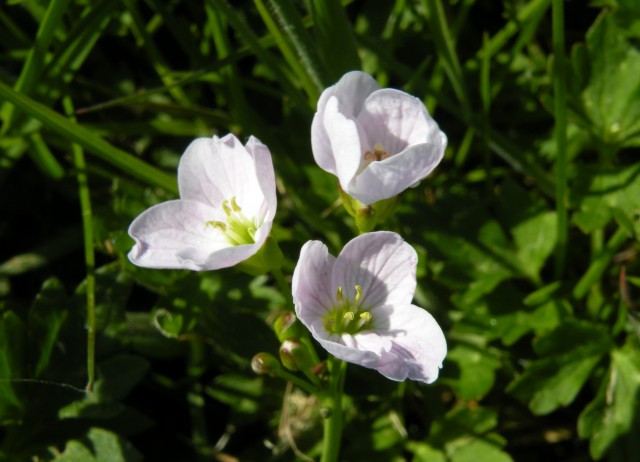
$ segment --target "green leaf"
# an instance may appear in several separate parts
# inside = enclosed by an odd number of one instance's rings
[[[594,135],[607,144],[621,146],[640,146],[640,52],[627,41],[622,32],[616,25],[611,14],[603,13],[587,33],[587,46],[591,59],[591,80],[582,95],[584,109],[593,124]]]
[[[18,316],[11,311],[3,312],[0,318],[0,398],[0,422],[4,419],[10,418],[16,416],[22,406],[21,400],[11,384],[11,378],[19,379],[23,378],[26,372],[24,367],[25,361],[23,354],[25,345],[25,328],[24,324]]]
[[[256,377],[250,378],[236,374],[226,374],[216,377],[212,384],[206,388],[206,393],[215,399],[230,406],[239,413],[248,414],[255,414],[260,408],[260,403],[263,392],[263,383],[262,379]]]
[[[67,318],[69,311],[69,301],[62,285],[59,280],[51,278],[44,283],[29,311],[29,324],[30,338],[35,339],[38,345],[37,350],[39,352],[34,373],[34,377],[40,377],[47,368],[61,329]]]
[[[534,344],[535,351],[542,359],[532,361],[522,374],[509,384],[507,391],[521,399],[529,401],[529,406],[533,413],[538,415],[550,413],[559,407],[570,405],[602,357],[612,346],[607,329],[601,326],[582,321],[568,320],[553,331],[539,338]]]
[[[638,418],[640,414],[640,353],[636,344],[629,343],[622,348],[614,350],[611,356],[612,360],[609,372],[604,379],[597,396],[584,410],[580,415],[578,421],[578,432],[581,437],[590,439],[590,452],[595,459],[600,459],[610,452],[612,456],[611,460],[618,461],[634,460],[640,452],[640,442],[637,437],[640,431],[640,422]]]
[[[427,443],[432,451],[440,449],[446,453],[447,461],[463,462],[494,461],[506,462],[513,460],[501,448],[506,444],[506,440],[492,431],[497,425],[498,414],[496,410],[484,407],[468,408],[461,405],[452,410],[442,419],[434,422]],[[436,451],[436,461],[439,455]]]
[[[640,213],[640,164],[635,164],[627,167],[605,168],[599,165],[595,166],[580,165],[576,166],[576,176],[577,180],[572,190],[573,208],[578,210],[574,213],[573,219],[582,230],[587,233],[605,226],[613,217],[615,213],[623,213],[627,216],[636,213]]]
[[[477,439],[466,444],[458,446],[450,455],[449,462],[512,462],[513,460],[510,455],[500,449],[506,444],[506,440],[496,434],[491,434],[485,439]]]
[[[457,363],[460,370],[460,377],[457,384],[457,391],[460,397],[468,400],[479,399],[489,392],[493,386],[495,379],[495,371],[500,366],[500,362],[486,349],[480,348],[474,348],[470,345],[460,344],[447,353],[447,359]]]
[[[96,312],[96,331],[101,332],[111,324],[122,322],[125,320],[125,310],[133,285],[133,280],[128,274],[122,271],[122,266],[118,263],[112,263],[99,268],[95,271],[96,285],[95,298],[96,304],[95,308]],[[82,312],[86,312],[86,294],[87,282],[86,279],[77,287],[75,294],[76,304],[81,307]]]
[[[110,431],[103,429],[94,427],[89,430],[84,438],[80,440],[72,440],[68,441],[63,452],[54,458],[52,462],[135,462],[142,461],[142,457],[130,442]]]
[[[427,443],[411,441],[407,443],[407,449],[414,454],[414,458],[411,460],[414,462],[447,462],[446,456],[443,452],[432,447]]]
[[[146,374],[150,365],[148,361],[142,357],[130,355],[119,355],[99,363],[97,368],[98,374],[98,379],[95,384],[94,392],[100,401],[109,402],[119,401],[125,398],[130,392],[142,379]]]
[[[511,230],[517,246],[517,255],[523,266],[532,278],[537,278],[539,273],[547,259],[554,250],[557,238],[557,229],[556,225],[557,221],[556,213],[551,211],[538,214],[518,224]]]

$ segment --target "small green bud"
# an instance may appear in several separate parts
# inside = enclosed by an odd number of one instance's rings
[[[304,331],[300,322],[299,323],[294,313],[290,312],[283,312],[278,316],[273,325],[274,330],[280,342],[283,342],[288,339],[295,338],[299,338],[304,335]]]
[[[277,359],[272,355],[268,353],[262,352],[255,355],[252,359],[251,363],[251,367],[254,372],[259,375],[269,375],[273,376],[277,375],[277,372],[281,370],[281,365]]]
[[[282,344],[279,351],[282,364],[288,369],[294,371],[301,370],[308,371],[315,365],[306,346],[296,339],[287,339]]]

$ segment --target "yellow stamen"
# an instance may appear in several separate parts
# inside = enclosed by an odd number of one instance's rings
[[[357,303],[360,299],[362,295],[362,288],[360,285],[356,284],[355,287],[356,293],[355,300]]]
[[[225,199],[222,203],[221,205],[224,211],[227,216],[231,216],[232,212],[231,208],[229,205],[229,201]]]
[[[242,208],[241,210],[240,206],[237,204],[235,196],[233,196],[230,201],[233,211],[237,212],[241,212]]]
[[[204,226],[209,226],[217,229],[223,232],[225,232],[228,226],[224,223],[219,221],[207,221]]]

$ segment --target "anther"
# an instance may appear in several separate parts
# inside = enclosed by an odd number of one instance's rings
[[[374,146],[374,152],[368,151],[364,154],[364,158],[365,162],[370,163],[374,161],[379,161],[384,160],[390,157],[389,152],[385,151],[383,145],[377,142]]]
[[[204,226],[209,226],[217,229],[223,232],[226,232],[227,226],[225,223],[218,221],[207,221]]]
[[[347,313],[344,313],[342,322],[344,326],[346,326],[352,321],[355,319],[355,315],[353,312],[349,311],[345,312]]]
[[[233,196],[230,201],[231,205],[231,208],[236,212],[241,212],[241,209],[239,205],[237,204],[235,196]]]
[[[343,289],[339,286],[337,289],[337,291],[336,298],[338,302],[340,302],[344,301]]]
[[[356,284],[355,287],[356,293],[355,300],[357,303],[360,299],[362,295],[362,288],[360,285]]]
[[[229,201],[225,199],[222,203],[221,205],[224,211],[227,216],[231,216],[232,210],[230,206],[229,205]]]
[[[356,324],[356,329],[360,329],[364,326],[371,321],[372,317],[371,313],[367,312],[363,312],[359,314],[359,318]]]

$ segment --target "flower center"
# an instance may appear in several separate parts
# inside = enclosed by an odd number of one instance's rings
[[[221,205],[226,215],[226,222],[216,221],[207,221],[204,225],[210,226],[221,232],[230,244],[234,246],[255,243],[255,235],[257,227],[253,220],[246,217],[243,213],[234,196],[229,200],[224,200]]]
[[[330,334],[348,334],[352,335],[369,328],[371,324],[373,316],[368,310],[359,303],[362,297],[362,289],[360,285],[355,285],[356,294],[353,300],[345,298],[342,287],[338,287],[336,298],[336,304],[323,318],[324,327]]]
[[[385,151],[383,144],[377,143],[374,146],[374,152],[368,151],[364,154],[364,159],[367,165],[371,163],[371,162],[384,160],[390,157],[389,151]]]

